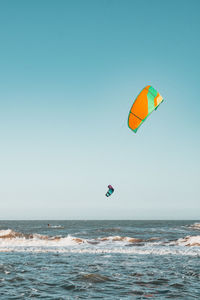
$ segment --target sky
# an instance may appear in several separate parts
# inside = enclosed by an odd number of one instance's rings
[[[200,67],[200,21],[199,17],[200,1],[176,0],[162,1],[158,0],[44,0],[16,1],[0,1],[0,181],[0,219],[60,219],[64,220],[81,219],[200,219],[200,193],[199,189],[200,167],[200,93],[199,89]],[[127,121],[129,110],[138,94],[145,85],[152,85],[163,96],[164,101],[154,113],[145,121],[136,134],[128,128]],[[116,192],[109,198],[105,197],[108,183],[114,186]]]

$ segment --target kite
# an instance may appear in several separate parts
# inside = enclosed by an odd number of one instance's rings
[[[157,109],[159,105],[163,102],[163,98],[153,87],[149,85],[144,88],[139,94],[133,104],[130,110],[128,118],[128,127],[136,133],[138,129],[152,112]]]
[[[106,196],[107,197],[111,196],[114,191],[114,188],[110,185],[108,185],[109,190],[107,191]]]

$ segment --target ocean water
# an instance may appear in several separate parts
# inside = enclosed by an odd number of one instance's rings
[[[0,221],[0,299],[112,299],[200,299],[200,221],[194,221]]]

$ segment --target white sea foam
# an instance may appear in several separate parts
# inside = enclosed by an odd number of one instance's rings
[[[60,253],[93,254],[118,254],[141,255],[159,255],[164,256],[162,255],[191,256],[195,256],[200,257],[200,251],[196,247],[185,250],[185,248],[172,247],[174,248],[172,249],[171,247],[153,248],[137,248],[137,247],[129,249],[119,248],[115,248],[111,249],[107,248],[99,248],[95,247],[85,248],[79,248],[53,247],[43,247],[39,246],[41,247],[18,247],[12,248],[4,247],[0,247],[0,252],[22,252],[45,253]]]
[[[198,246],[199,248],[200,244],[200,237],[199,235],[197,236],[187,236],[183,238],[178,239],[176,243],[176,244],[186,246]]]
[[[50,230],[51,228],[55,229],[53,228],[58,229],[56,228],[64,229],[64,227],[60,225],[51,225],[49,226]]]
[[[0,252],[47,252],[70,253],[84,253],[93,254],[97,253],[110,254],[114,253],[148,255],[179,255],[200,256],[200,236],[189,236],[170,242],[158,241],[157,238],[148,240],[139,239],[130,237],[115,236],[101,237],[94,239],[85,239],[69,235],[65,237],[57,236],[50,236],[38,234],[25,234],[14,231],[10,229],[5,230],[0,230]]]
[[[8,230],[0,230],[0,237],[2,237],[10,234],[12,231],[11,229],[6,229]]]
[[[200,223],[195,223],[191,225],[190,224],[189,228],[197,230],[200,230]]]

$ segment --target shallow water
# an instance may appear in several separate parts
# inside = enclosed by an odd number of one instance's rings
[[[196,221],[0,221],[0,299],[6,299],[200,299],[200,222]],[[48,222],[51,226],[47,226]]]

